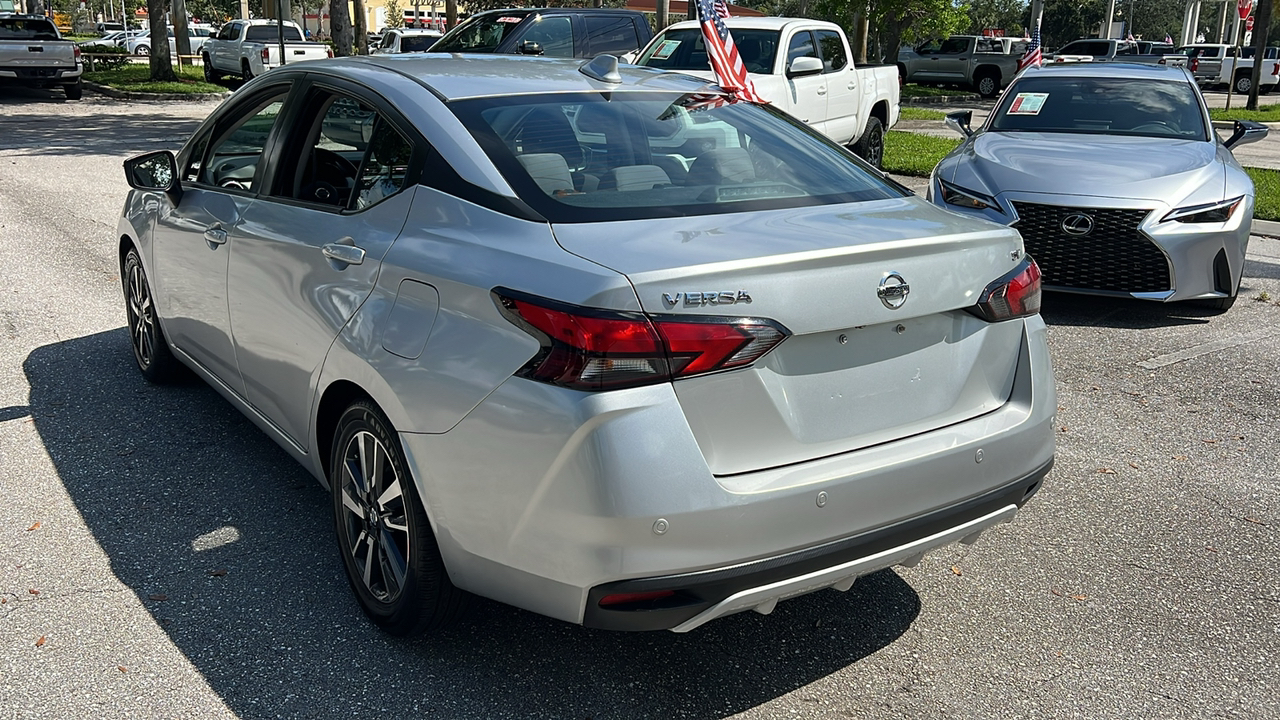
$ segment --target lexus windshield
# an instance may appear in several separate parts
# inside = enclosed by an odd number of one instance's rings
[[[1209,137],[1195,88],[1188,82],[1122,78],[1084,77],[1025,77],[1005,92],[988,129],[999,132],[1044,132],[1119,135],[1208,141]]]

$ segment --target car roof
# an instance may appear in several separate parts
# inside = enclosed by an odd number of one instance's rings
[[[650,68],[619,64],[620,83],[608,83],[593,79],[579,70],[590,61],[524,56],[480,54],[426,53],[419,54],[363,56],[323,61],[328,68],[338,68],[374,65],[414,78],[446,101],[470,98],[517,95],[592,92],[709,92],[707,81],[687,75]]]
[[[1040,74],[1048,74],[1079,77],[1122,78],[1191,82],[1189,74],[1184,67],[1150,64],[1117,62],[1099,63],[1048,63],[1040,67],[1032,66],[1023,71],[1022,78]]]
[[[730,17],[723,22],[730,30],[738,29],[781,30],[793,25],[801,25],[812,28],[839,30],[841,26],[825,21],[802,18],[774,17]],[[683,29],[700,27],[699,21],[693,20],[671,24],[667,29]]]

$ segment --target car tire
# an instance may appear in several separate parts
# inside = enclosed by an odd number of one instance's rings
[[[202,61],[204,80],[209,83],[218,83],[221,79],[222,75],[214,69],[208,55],[204,54],[201,59]]]
[[[883,165],[884,143],[884,128],[879,118],[873,116],[868,118],[864,132],[852,147],[853,152],[877,169],[881,169]]]
[[[974,83],[974,88],[983,98],[992,98],[998,96],[1000,89],[1000,84],[999,77],[991,73],[987,73],[978,77]]]
[[[135,49],[135,54],[141,56],[149,56],[149,46],[145,45],[138,45]]]
[[[82,98],[83,90],[83,83],[79,79],[73,84],[64,85],[63,89],[68,100],[79,100]]]
[[[165,337],[158,318],[148,280],[137,250],[131,247],[126,254],[123,265],[122,282],[126,308],[127,326],[136,364],[143,377],[154,384],[166,384],[174,381],[184,374],[184,368],[173,355]]]
[[[1249,93],[1252,87],[1252,79],[1250,74],[1245,73],[1236,76],[1234,90],[1236,94],[1246,95]]]
[[[250,65],[247,59],[242,59],[241,76],[244,81],[247,82],[253,79],[254,75]]]
[[[466,593],[451,584],[423,505],[418,496],[396,433],[379,409],[369,401],[358,401],[349,406],[337,422],[329,467],[329,478],[333,501],[336,538],[351,588],[368,619],[390,635],[410,636],[445,627],[459,619],[465,607]]]

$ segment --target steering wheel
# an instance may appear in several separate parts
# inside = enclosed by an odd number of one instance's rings
[[[1154,120],[1146,122],[1130,129],[1130,132],[1157,132],[1171,134],[1180,134],[1180,130],[1170,123],[1165,121]]]
[[[303,200],[335,205],[345,205],[347,196],[355,181],[358,171],[355,165],[337,153],[317,147],[312,150],[312,157],[308,165],[305,182],[298,196]]]

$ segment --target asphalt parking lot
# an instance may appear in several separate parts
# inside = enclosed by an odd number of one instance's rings
[[[1222,316],[1187,307],[1052,295],[1044,300],[1059,393],[1057,465],[1027,510],[971,547],[946,549],[911,569],[898,568],[861,579],[848,593],[825,591],[781,603],[770,617],[746,613],[718,620],[688,635],[594,632],[479,599],[460,628],[411,642],[389,639],[366,622],[351,596],[333,543],[328,499],[312,478],[207,386],[149,387],[132,366],[115,257],[115,224],[127,189],[119,161],[135,153],[178,146],[214,103],[124,103],[97,98],[66,104],[57,94],[11,90],[0,96],[0,573],[0,718],[90,717],[187,718],[347,718],[359,715],[448,718],[970,718],[1280,717],[1280,588],[1275,571],[1280,549],[1280,240],[1253,238],[1238,305]]]

